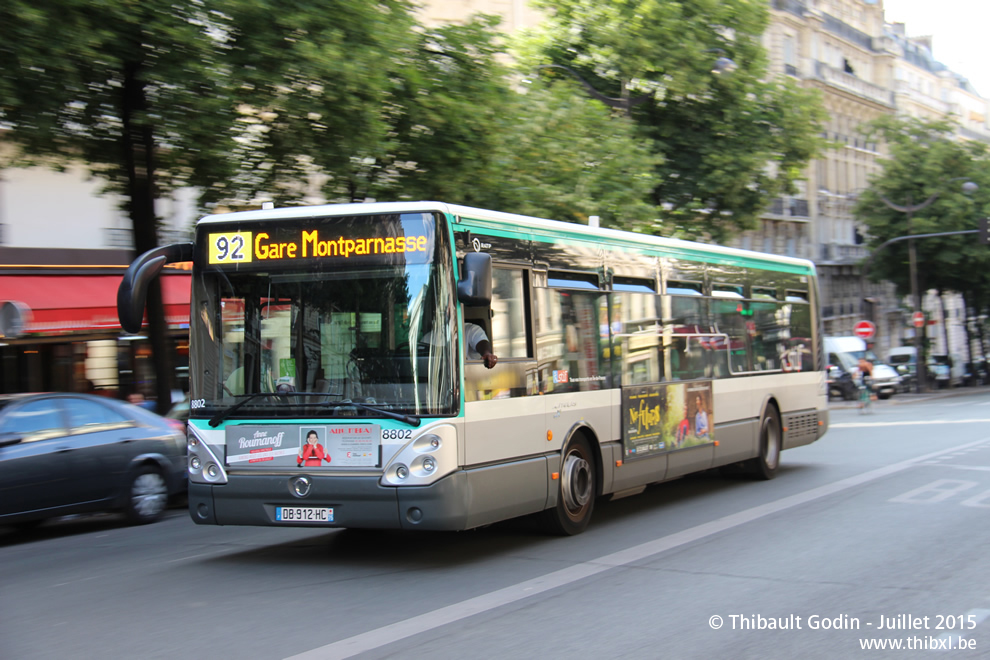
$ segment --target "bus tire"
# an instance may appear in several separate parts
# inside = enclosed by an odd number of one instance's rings
[[[161,470],[156,467],[145,465],[135,472],[129,481],[125,495],[125,514],[128,522],[135,525],[152,523],[160,519],[164,515],[168,502],[168,487]]]
[[[543,511],[543,526],[549,532],[560,535],[575,535],[584,531],[590,522],[596,497],[596,462],[589,442],[583,434],[577,433],[568,442],[561,454],[561,463],[558,482],[558,494],[556,506]]]
[[[767,407],[760,421],[759,436],[759,455],[745,463],[747,473],[754,478],[762,480],[770,480],[776,476],[779,466],[782,447],[782,433],[779,413],[775,405],[771,403]]]

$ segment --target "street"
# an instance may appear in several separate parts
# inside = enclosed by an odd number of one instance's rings
[[[948,657],[986,657],[990,651],[990,525],[990,389],[952,391],[950,396],[896,396],[863,414],[851,404],[833,404],[830,433],[814,445],[784,452],[778,479],[760,483],[712,472],[653,487],[634,497],[599,503],[586,533],[569,539],[544,536],[526,519],[461,533],[412,533],[195,526],[182,509],[173,509],[162,523],[128,528],[118,516],[92,516],[52,521],[29,533],[1,529],[0,657],[9,658],[418,658],[796,658],[873,657],[877,648],[901,648],[893,658],[929,657],[931,649],[947,650]]]

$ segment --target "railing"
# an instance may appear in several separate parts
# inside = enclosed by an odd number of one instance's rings
[[[116,248],[132,249],[135,247],[132,228],[105,228],[105,247]],[[174,243],[190,242],[193,238],[193,229],[187,229],[181,230],[166,229],[158,231],[158,241],[160,245],[166,245]]]
[[[807,200],[803,199],[790,199],[790,215],[793,217],[809,217],[809,205]]]
[[[807,200],[794,198],[788,199],[780,198],[776,198],[771,201],[770,207],[767,210],[767,214],[784,218],[806,218],[810,217],[809,210],[809,204]]]
[[[905,95],[912,100],[927,107],[935,109],[942,114],[949,114],[952,110],[948,103],[925,94],[914,88],[906,81],[900,81],[895,81],[895,93]]]
[[[773,0],[773,8],[780,11],[785,11],[793,14],[799,17],[803,17],[805,13],[805,4],[799,0]]]
[[[817,60],[815,69],[816,77],[826,83],[851,92],[861,97],[869,99],[886,106],[893,107],[893,91],[871,83]]]
[[[855,264],[860,262],[867,257],[868,253],[866,247],[861,245],[833,243],[822,244],[822,261],[830,263]]]
[[[874,46],[872,37],[844,22],[832,16],[825,14],[824,26],[826,30],[858,45],[869,50],[877,50]]]
[[[133,230],[128,228],[105,228],[104,230],[106,247],[117,248],[134,249]]]

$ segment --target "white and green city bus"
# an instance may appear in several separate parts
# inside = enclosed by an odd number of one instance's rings
[[[189,505],[192,519],[199,524],[463,530],[522,515],[539,513],[551,531],[573,535],[587,527],[598,496],[633,494],[649,485],[718,466],[768,479],[776,474],[782,450],[810,443],[824,435],[828,421],[816,274],[809,261],[432,202],[326,205],[205,216],[197,225],[195,243],[163,247],[140,256],[126,273],[117,300],[123,327],[134,333],[141,325],[147,283],[169,262],[193,261],[190,333]],[[483,327],[499,360],[493,369],[465,354],[464,329],[469,322]]]

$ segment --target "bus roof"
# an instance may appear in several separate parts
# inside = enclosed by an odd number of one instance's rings
[[[413,202],[371,202],[288,207],[207,215],[198,223],[245,222],[297,218],[419,212],[442,212],[454,217],[458,221],[479,222],[489,229],[508,235],[529,234],[534,240],[564,238],[578,242],[603,243],[630,250],[658,249],[683,258],[712,262],[712,257],[721,257],[728,263],[744,263],[748,266],[771,270],[783,269],[793,272],[815,274],[815,265],[811,260],[726,247],[715,244],[695,242],[605,228],[595,227],[434,201],[417,201]]]

